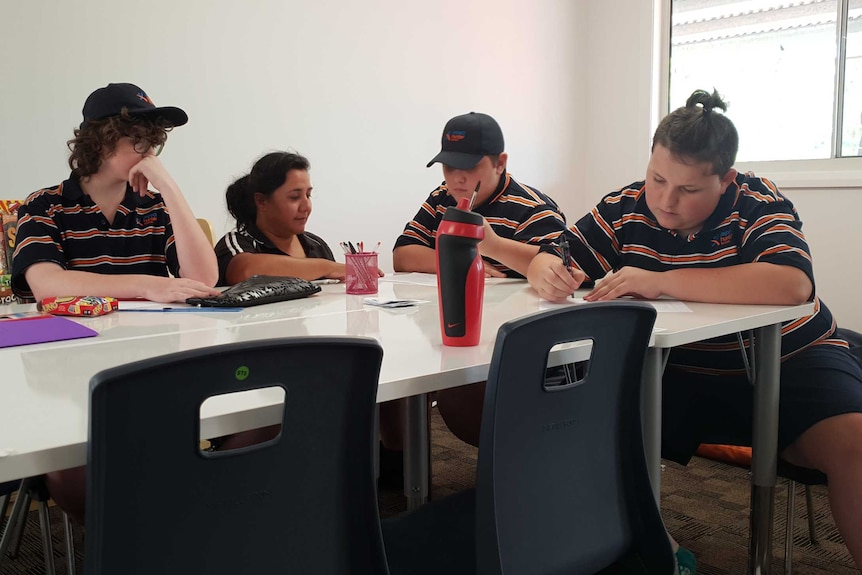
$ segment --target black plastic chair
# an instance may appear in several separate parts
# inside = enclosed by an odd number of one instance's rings
[[[656,314],[650,305],[632,302],[610,302],[561,308],[509,322],[499,329],[486,390],[478,459],[476,489],[428,505],[408,515],[384,521],[384,534],[391,573],[470,573],[591,574],[600,572],[671,573],[675,564],[671,548],[650,484],[643,447],[641,420],[641,385],[644,360]],[[556,344],[585,340],[593,342],[591,356],[582,380],[555,386],[547,385],[544,375],[549,353]]]
[[[168,355],[99,372],[91,381],[87,492],[85,573],[89,575],[187,574],[290,573],[318,574],[387,573],[380,531],[372,456],[375,402],[382,351],[377,341],[365,338],[291,338],[239,343]],[[200,450],[200,406],[210,396],[280,385],[285,391],[281,435],[265,443],[224,452],[209,452]]]

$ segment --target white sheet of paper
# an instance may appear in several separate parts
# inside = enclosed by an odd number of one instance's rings
[[[640,301],[652,305],[658,312],[665,313],[680,313],[691,312],[691,309],[683,302],[676,300],[627,300],[630,301]],[[562,302],[553,302],[544,300],[540,302],[540,309],[552,309],[561,305],[586,304],[590,303],[579,297],[570,297]]]
[[[411,273],[404,273],[388,274],[384,277],[380,278],[378,281],[399,284],[404,284],[430,286],[437,287],[437,278],[436,274],[413,272]],[[503,278],[485,277],[486,284],[493,284],[519,282],[526,282],[526,279],[516,278]]]
[[[162,303],[145,300],[121,300],[119,303],[119,307],[118,311],[129,310],[152,310],[195,307],[189,304],[181,303]]]
[[[379,282],[384,282],[388,283],[418,285],[437,287],[437,278],[436,274],[422,273],[414,272],[412,273],[400,273],[392,275],[388,274],[385,277],[379,278]]]
[[[672,313],[687,312],[693,311],[684,302],[673,300],[653,300],[645,302],[653,306],[659,312],[668,312]]]

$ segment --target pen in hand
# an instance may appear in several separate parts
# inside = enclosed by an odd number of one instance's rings
[[[469,209],[472,210],[474,204],[480,188],[481,182],[480,180],[479,182],[477,182],[476,186],[472,194],[469,205]]]
[[[565,237],[561,237],[559,245],[561,253],[561,258],[565,267],[565,268],[571,277],[573,271],[572,269],[571,258],[570,254],[569,245]],[[572,295],[574,296],[574,292]]]

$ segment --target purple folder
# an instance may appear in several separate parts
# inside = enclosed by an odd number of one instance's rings
[[[44,314],[31,316],[15,317],[0,317],[0,348],[55,341],[74,339],[97,336],[98,332],[66,318]]]

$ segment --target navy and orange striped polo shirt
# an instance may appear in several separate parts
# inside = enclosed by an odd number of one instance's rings
[[[765,262],[796,267],[805,272],[814,284],[813,268],[809,248],[801,230],[802,224],[793,205],[770,180],[741,172],[726,190],[713,213],[697,233],[683,237],[660,226],[646,205],[644,182],[638,182],[606,195],[596,207],[566,231],[573,260],[591,280],[599,279],[612,270],[628,266],[654,271],[688,268],[714,268],[754,262]],[[743,374],[744,366],[736,337],[731,335],[673,349],[668,366],[704,373]],[[815,296],[815,312],[811,315],[785,324],[782,328],[782,360],[812,345],[848,345],[844,341],[833,337],[836,326],[829,309]],[[740,289],[758,289],[758,286],[740,286]],[[544,246],[541,251],[555,251]]]
[[[12,287],[15,294],[23,298],[32,298],[32,293],[23,274],[30,265],[41,262],[53,262],[65,269],[105,274],[137,274],[158,276],[179,275],[179,267],[169,215],[160,193],[150,192],[142,198],[129,187],[111,224],[90,197],[83,191],[75,174],[59,185],[32,193],[19,209],[16,244],[12,268]]]
[[[537,245],[554,243],[565,228],[565,218],[555,201],[539,191],[519,183],[506,171],[501,177],[497,189],[485,203],[473,207],[473,211],[483,216],[499,236],[525,243]],[[434,249],[436,245],[436,232],[448,207],[457,205],[456,199],[449,195],[445,181],[429,195],[414,218],[405,227],[395,244],[395,248],[408,245],[421,245]],[[484,259],[509,277],[524,277],[503,264],[490,258]]]
[[[288,257],[292,257],[282,251],[254,224],[250,224],[249,226],[233,230],[222,237],[215,247],[215,251],[218,262],[219,272],[218,286],[230,285],[227,281],[226,276],[228,267],[233,258],[242,253],[282,255]],[[332,251],[322,238],[309,232],[303,232],[297,236],[307,258],[320,258],[335,261]]]

